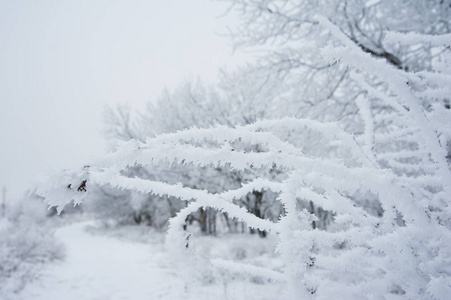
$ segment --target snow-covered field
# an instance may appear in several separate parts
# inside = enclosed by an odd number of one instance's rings
[[[68,299],[227,299],[279,299],[281,286],[258,278],[238,278],[208,266],[208,259],[195,259],[191,262],[186,262],[182,268],[173,261],[165,248],[162,237],[163,233],[144,231],[140,242],[135,238],[141,229],[127,229],[129,238],[124,238],[125,231],[106,232],[94,227],[96,223],[85,221],[65,226],[57,230],[55,236],[66,245],[66,258],[62,261],[48,265],[37,280],[30,283],[18,294],[10,299]],[[266,253],[272,246],[272,240],[237,235],[223,239],[216,239],[211,237],[199,238],[196,253],[211,256],[235,256],[235,259],[245,260],[250,251],[258,251],[257,255],[261,261],[277,263],[277,259],[270,253]],[[197,270],[185,270],[186,266],[202,268],[201,272]],[[204,279],[199,281],[199,274]]]

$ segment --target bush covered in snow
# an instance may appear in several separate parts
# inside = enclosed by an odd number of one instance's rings
[[[4,299],[8,299],[21,290],[26,284],[39,276],[39,273],[45,264],[51,261],[63,259],[64,253],[64,248],[54,238],[51,232],[55,222],[49,223],[46,207],[42,205],[42,199],[26,198],[8,212],[8,218],[0,219],[0,298]]]

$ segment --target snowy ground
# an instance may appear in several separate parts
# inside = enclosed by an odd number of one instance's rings
[[[180,272],[171,262],[163,243],[156,238],[151,242],[144,243],[104,234],[94,233],[85,229],[93,222],[79,222],[57,229],[56,236],[66,245],[66,257],[64,261],[50,265],[45,268],[39,279],[27,285],[24,290],[12,299],[43,299],[47,300],[54,299],[135,299],[271,299],[277,299],[280,294],[280,286],[257,278],[237,278],[227,274],[220,280],[212,274],[212,281],[200,282],[186,276],[190,272]],[[268,242],[243,236],[229,239],[213,248],[207,248],[207,244],[214,242],[214,238],[206,238],[199,245],[198,251],[208,252],[208,256],[223,251],[230,251],[223,248],[236,249],[235,254],[230,254],[242,259],[246,257],[249,248],[261,251],[260,261],[275,261],[267,258],[263,244]],[[255,247],[248,247],[252,243]]]

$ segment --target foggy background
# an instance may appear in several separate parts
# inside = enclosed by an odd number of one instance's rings
[[[233,14],[223,15],[227,8],[223,3],[206,0],[187,1],[181,0],[149,1],[72,1],[64,0],[24,1],[0,0],[0,186],[6,186],[8,202],[21,196],[26,189],[32,186],[34,178],[48,171],[81,166],[106,151],[102,130],[103,124],[102,113],[104,106],[125,103],[133,108],[142,109],[146,102],[157,98],[165,87],[172,88],[187,78],[200,76],[205,82],[215,82],[220,66],[229,69],[245,61],[245,54],[233,53],[229,38],[218,35],[227,32],[226,24],[236,21]]]

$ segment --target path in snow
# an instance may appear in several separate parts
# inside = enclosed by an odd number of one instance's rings
[[[203,289],[201,294],[188,291],[185,282],[173,270],[164,267],[161,260],[165,257],[160,245],[152,245],[137,243],[115,238],[92,234],[84,230],[86,226],[93,223],[84,222],[70,225],[57,230],[56,237],[66,245],[66,259],[62,262],[47,266],[39,279],[29,284],[18,296],[19,300],[37,299],[47,300],[58,299],[70,300],[133,299],[219,299],[224,298],[224,294],[216,288]],[[156,247],[160,247],[159,252]]]

